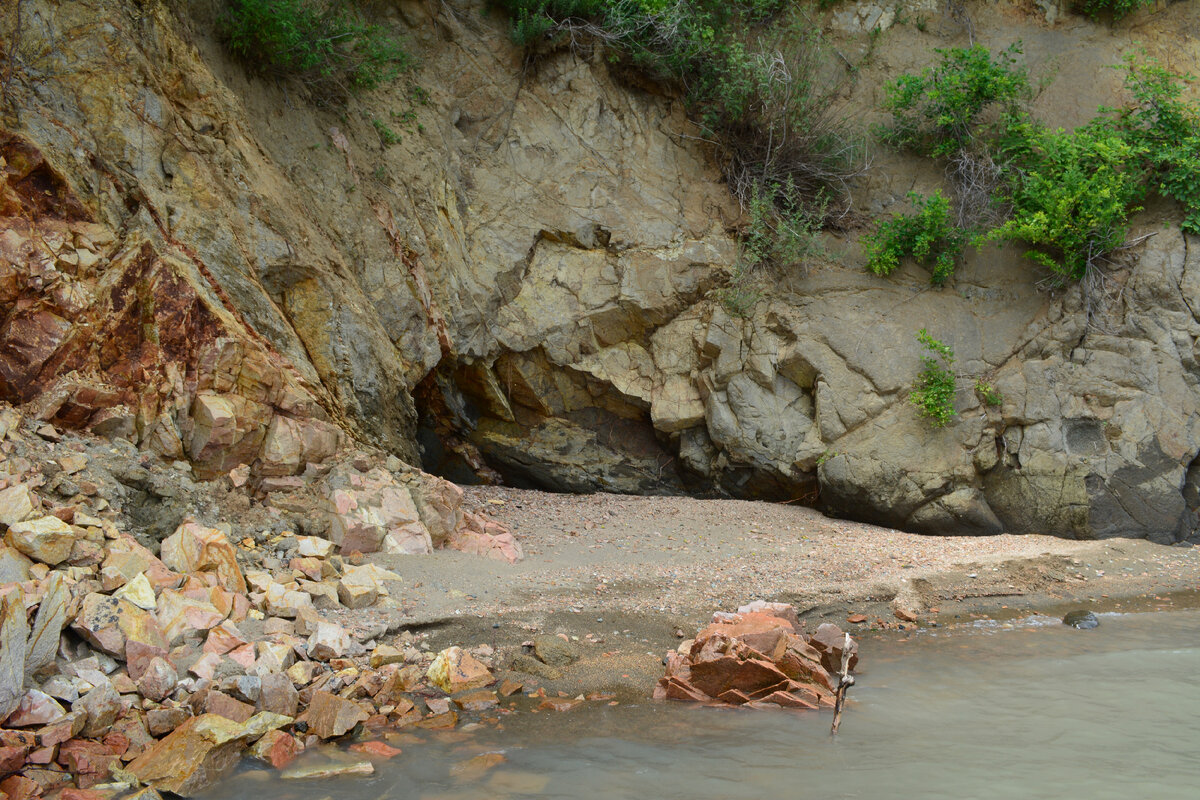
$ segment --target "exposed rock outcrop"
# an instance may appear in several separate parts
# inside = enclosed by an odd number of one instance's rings
[[[768,287],[745,318],[730,316],[712,294],[735,259],[738,212],[676,99],[620,83],[600,50],[553,52],[526,71],[498,15],[482,17],[475,1],[395,4],[385,21],[406,31],[423,64],[413,79],[429,93],[399,145],[382,145],[371,121],[412,103],[403,82],[355,100],[357,112],[339,116],[230,63],[213,34],[218,3],[133,3],[120,0],[23,0],[20,37],[6,10],[4,39],[17,42],[0,145],[0,398],[24,404],[40,419],[125,439],[212,478],[244,465],[275,494],[354,436],[454,477],[486,476],[569,491],[713,492],[814,502],[835,513],[931,533],[1033,531],[1080,537],[1127,535],[1171,541],[1193,535],[1200,498],[1200,397],[1197,393],[1197,243],[1155,216],[1144,224],[1159,232],[1108,275],[1121,297],[1105,306],[1078,287],[1047,294],[1015,250],[972,254],[949,290],[927,291],[919,269],[886,281],[858,271],[854,246],[830,240],[834,261]],[[371,486],[362,506],[342,508],[330,493],[348,536],[368,549],[422,551],[439,543],[437,500],[422,505],[416,487]],[[919,355],[912,333],[921,326],[953,346],[963,371],[956,424],[930,431],[907,402]],[[908,189],[942,179],[928,168],[892,156],[865,188],[859,213],[886,214]],[[1056,81],[1088,84],[1063,114],[1109,102],[1119,79],[1097,81],[1089,62],[1063,65]],[[1186,58],[1184,10],[1179,3],[1154,16],[1152,46]],[[469,518],[449,525],[464,547],[492,548],[496,532]],[[1118,61],[1117,46],[1082,23],[1062,35],[1085,37],[1089,52]],[[880,52],[910,61],[914,32],[892,29]],[[997,409],[981,405],[968,386],[986,378],[1005,398]],[[1023,23],[1006,19],[999,33],[981,22],[979,36],[1012,36]],[[873,108],[869,79],[854,89],[856,103]],[[413,534],[413,509],[432,539]]]

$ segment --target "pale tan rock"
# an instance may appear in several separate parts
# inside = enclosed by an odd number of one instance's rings
[[[144,610],[154,611],[157,603],[154,590],[144,572],[139,574],[115,592],[112,596],[124,599]]]
[[[315,660],[324,661],[344,656],[352,648],[352,640],[347,632],[342,626],[329,622],[319,622],[315,630],[308,639],[307,645],[309,657]]]
[[[230,591],[244,593],[247,589],[246,581],[237,562],[235,549],[223,532],[189,521],[184,523],[169,537],[162,542],[160,558],[167,567],[181,573],[211,572],[216,574],[221,586]]]
[[[210,602],[187,596],[177,591],[168,589],[161,592],[157,600],[157,620],[171,647],[180,644],[189,633],[208,631],[221,623],[227,617]]]
[[[303,557],[327,558],[332,555],[335,547],[334,542],[314,536],[297,536],[298,548],[298,554]]]
[[[378,645],[371,653],[369,661],[371,668],[377,669],[390,664],[403,663],[405,659],[403,651],[388,645]]]
[[[369,760],[345,760],[314,764],[294,765],[282,771],[279,776],[285,780],[309,780],[326,779],[338,777],[363,776],[373,775],[375,771],[374,765]]]
[[[128,643],[132,642],[165,652],[169,642],[154,615],[121,598],[108,596],[97,593],[90,593],[84,597],[79,613],[70,626],[96,648],[115,658],[128,659]]]
[[[429,667],[426,674],[430,681],[448,694],[480,688],[495,682],[495,678],[482,663],[456,645],[440,652]]]
[[[319,610],[326,610],[342,607],[339,597],[338,585],[331,581],[318,582],[302,580],[298,582],[301,591],[310,596],[313,607]]]
[[[144,574],[156,591],[166,588],[175,588],[183,577],[173,572],[157,557],[131,537],[125,534],[120,534],[107,545],[107,555],[101,567],[101,580],[104,591],[112,591],[119,588],[139,574]]]
[[[356,609],[371,606],[382,596],[387,596],[388,592],[385,586],[387,582],[400,580],[400,576],[388,570],[381,568],[374,564],[366,564],[359,566],[347,565],[337,585],[337,593],[339,601],[348,608]]]
[[[327,497],[331,512],[331,539],[344,553],[355,551],[366,553],[382,551],[390,534],[393,552],[418,553],[432,551],[432,543],[420,519],[420,515],[407,488],[386,471],[376,468],[362,474],[340,466],[326,480],[330,487]]]
[[[341,441],[341,432],[333,425],[317,420],[300,420],[277,414],[271,419],[262,448],[259,470],[262,475],[292,475],[302,471],[307,463],[324,461],[335,453]]]
[[[314,606],[312,598],[308,593],[294,589],[287,589],[282,585],[273,581],[266,587],[262,601],[262,609],[268,614],[289,619],[295,618],[303,610],[312,610]]]
[[[290,644],[281,642],[259,641],[254,644],[256,658],[254,664],[254,669],[259,675],[285,671],[292,666],[296,658],[294,649]]]
[[[81,697],[72,707],[72,711],[82,711],[88,716],[82,734],[85,738],[102,737],[125,710],[121,696],[111,682],[106,680],[97,685]]]
[[[53,566],[69,558],[77,536],[71,526],[54,516],[45,516],[13,523],[8,527],[7,542],[25,555],[32,559]]]
[[[20,583],[31,579],[30,569],[34,563],[17,550],[4,544],[0,544],[0,583]]]
[[[0,490],[0,526],[10,526],[15,523],[24,521],[38,516],[41,509],[41,500],[26,484],[18,484],[4,489]]]

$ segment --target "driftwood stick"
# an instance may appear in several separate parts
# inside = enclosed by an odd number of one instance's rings
[[[849,673],[849,664],[851,656],[851,647],[852,641],[850,635],[846,632],[843,647],[843,652],[841,658],[841,667],[839,679],[839,685],[836,692],[835,700],[834,715],[831,730],[831,735],[836,735],[839,728],[847,691],[854,683],[854,678]]]

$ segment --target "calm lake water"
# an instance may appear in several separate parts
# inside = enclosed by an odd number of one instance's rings
[[[924,631],[916,636],[868,639],[862,645],[862,669],[838,738],[829,738],[829,713],[751,712],[694,708],[679,704],[605,705],[596,702],[569,712],[514,715],[504,720],[504,729],[438,736],[404,746],[403,754],[378,765],[375,777],[286,783],[265,770],[246,770],[211,790],[205,800],[342,800],[520,798],[665,798],[907,798],[967,800],[974,798],[1154,798],[1200,798],[1200,610],[1130,614],[1103,614],[1099,629],[1078,632],[1055,619],[1034,617],[1004,623],[988,622]],[[464,761],[489,751],[503,754],[505,762],[480,774],[461,774]]]

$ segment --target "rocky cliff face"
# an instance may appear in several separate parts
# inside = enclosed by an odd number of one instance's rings
[[[264,475],[294,474],[325,457],[349,434],[454,477],[499,473],[508,481],[575,491],[708,491],[818,503],[836,513],[932,533],[1033,531],[1080,537],[1130,535],[1172,541],[1192,535],[1200,433],[1196,356],[1200,245],[1169,224],[1171,208],[1141,220],[1155,235],[1108,274],[1107,292],[1043,291],[1017,252],[989,250],[971,258],[949,289],[930,290],[918,269],[887,281],[860,272],[852,239],[829,239],[832,258],[765,290],[748,317],[731,317],[713,296],[736,256],[737,211],[675,100],[616,79],[601,54],[558,53],[531,66],[508,44],[504,23],[473,2],[380,4],[389,22],[406,29],[422,62],[414,79],[430,96],[415,106],[403,81],[339,109],[318,108],[288,88],[251,78],[224,56],[212,33],[218,3],[168,4],[111,0],[23,0],[19,36],[10,11],[3,40],[13,42],[6,88],[0,268],[0,396],[28,403],[43,417],[127,438],[168,458],[191,460],[211,475],[245,462]],[[1051,26],[1004,7],[977,25],[977,35],[1001,46],[1024,37],[1034,65],[1065,46],[1087,45],[1090,57],[1065,65],[1040,105],[1061,112],[1111,101],[1119,76],[1096,82],[1093,62],[1115,63],[1121,39],[1072,17]],[[923,326],[954,346],[963,372],[956,423],[931,431],[907,401],[919,354],[913,332]],[[879,77],[920,62],[962,33],[947,19],[928,29],[889,30],[846,92],[851,107],[872,108]],[[857,199],[868,216],[940,177],[926,165],[882,155]],[[1155,48],[1184,53],[1198,23],[1176,5],[1140,24]],[[978,376],[993,382],[1006,398],[999,408],[983,407],[968,388]],[[402,141],[383,146],[373,122],[395,125]]]

